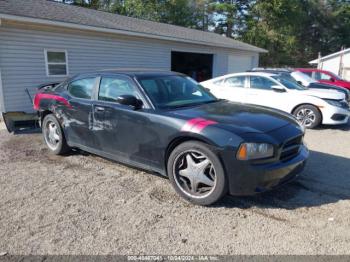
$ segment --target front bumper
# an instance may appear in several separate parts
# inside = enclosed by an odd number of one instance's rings
[[[302,145],[298,154],[293,158],[284,162],[280,161],[271,163],[259,164],[250,164],[247,162],[242,161],[234,167],[226,168],[229,182],[229,193],[232,195],[252,195],[272,189],[288,182],[296,178],[303,169],[306,163],[309,153],[308,149],[303,145]]]
[[[321,109],[322,115],[322,124],[329,125],[345,124],[348,123],[350,115],[350,111],[349,109],[345,109],[338,107],[332,106],[328,106],[326,107]]]

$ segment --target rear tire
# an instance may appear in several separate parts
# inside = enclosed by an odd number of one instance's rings
[[[217,156],[210,148],[207,144],[195,141],[189,141],[178,145],[171,153],[168,159],[167,170],[170,181],[176,192],[186,200],[194,204],[201,205],[210,205],[216,202],[227,193],[227,181],[222,164]]]
[[[70,151],[71,148],[68,146],[62,129],[61,126],[56,118],[53,114],[49,114],[44,117],[42,124],[42,131],[44,139],[45,142],[51,152],[57,155],[61,155],[65,154]]]
[[[311,129],[315,128],[320,124],[322,120],[322,116],[320,110],[319,112],[318,108],[312,105],[302,105],[298,107],[293,111],[293,114],[301,124],[307,128]]]

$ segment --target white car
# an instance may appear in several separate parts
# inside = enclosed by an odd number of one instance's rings
[[[260,105],[277,109],[293,114],[306,128],[314,128],[320,124],[328,124],[330,125],[347,123],[350,115],[349,105],[345,100],[345,95],[335,90],[315,89],[308,89],[282,76],[273,73],[253,72],[246,72],[244,73],[230,74],[202,82],[201,85],[210,90],[217,97],[237,102]]]

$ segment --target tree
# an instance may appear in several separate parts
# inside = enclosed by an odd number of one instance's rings
[[[205,27],[203,20],[204,13],[203,6],[205,3],[204,1],[198,1],[176,0],[168,0],[166,1],[161,1],[161,19],[158,21],[162,22],[181,26],[195,28]]]
[[[111,12],[128,16],[187,27],[211,31],[267,49],[269,53],[261,56],[261,64],[265,66],[293,66],[297,67],[307,65],[307,62],[317,57],[318,52],[325,54],[332,53],[350,45],[350,9],[349,0],[194,0],[190,1],[184,0],[55,0],[58,1]]]
[[[335,35],[338,39],[336,40],[344,47],[350,47],[350,4],[348,0],[330,0],[330,4],[332,7],[332,18],[334,21],[333,27],[334,29]],[[335,47],[338,51],[339,49],[339,44]]]
[[[307,62],[317,57],[318,52],[326,54],[340,50],[341,46],[345,44],[349,44],[349,33],[350,28],[348,22],[350,17],[348,12],[349,6],[346,1],[332,0],[261,0],[255,2],[249,13],[246,25],[246,30],[238,37],[249,43],[268,49],[269,54],[262,56],[261,62],[265,65],[272,66],[301,66],[308,65]]]
[[[186,1],[188,0],[124,0],[122,1],[114,1],[110,9],[112,12],[124,15],[148,20],[188,27],[205,29],[207,26],[205,18],[205,10],[204,6],[207,0]]]
[[[213,0],[209,2],[209,7],[208,9],[211,14],[212,12],[212,18],[215,24],[215,32],[220,34],[224,34],[228,37],[236,37],[240,32],[240,31],[244,26],[245,17],[247,12],[248,12],[252,2],[251,0]]]

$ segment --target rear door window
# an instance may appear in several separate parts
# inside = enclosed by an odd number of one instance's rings
[[[136,89],[134,85],[128,78],[120,76],[114,76],[112,77],[102,77],[99,90],[98,99],[102,101],[115,102],[116,102],[118,97],[122,95],[132,95],[136,97],[139,97],[137,93]]]
[[[68,90],[71,95],[78,98],[89,99],[91,99],[93,91],[94,86],[97,78],[93,77],[92,78],[88,78],[76,80],[68,84]]]
[[[226,78],[225,82],[225,86],[237,88],[243,88],[245,87],[245,83],[246,77],[244,76],[234,76],[236,77],[232,77]]]
[[[321,80],[331,81],[332,77],[329,75],[324,73],[320,73],[320,76]]]
[[[274,82],[264,77],[258,76],[250,76],[250,87],[256,89],[268,90],[272,90],[272,86],[277,85]]]
[[[312,77],[313,72],[311,71],[301,71],[302,73],[308,75],[310,77]]]

